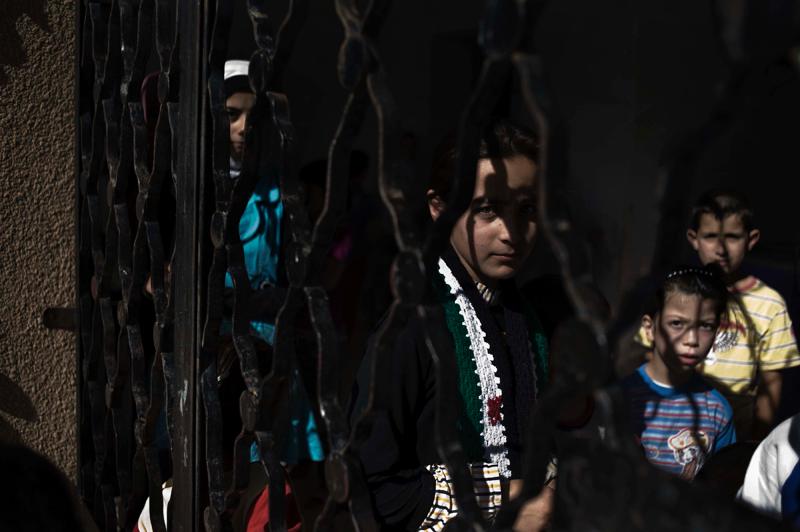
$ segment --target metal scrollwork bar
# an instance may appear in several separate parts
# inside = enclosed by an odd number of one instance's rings
[[[284,192],[288,183],[295,179],[294,168],[287,163],[291,142],[288,102],[283,94],[272,92],[285,72],[276,70],[275,58],[279,53],[288,58],[297,32],[304,20],[306,1],[289,2],[289,8],[277,37],[273,38],[266,1],[249,1],[247,5],[257,47],[251,58],[250,81],[257,98],[251,114],[256,124],[246,132],[246,145],[262,153],[261,159],[244,157],[242,176],[257,180],[266,173],[278,176],[290,234],[295,237],[295,228],[305,223],[305,214],[296,210],[298,204],[286,203]],[[276,318],[272,365],[268,374],[255,388],[251,401],[243,401],[242,411],[243,429],[248,429],[258,435],[258,450],[269,479],[270,531],[286,530],[285,479],[284,471],[278,460],[286,448],[286,436],[289,426],[288,411],[288,389],[292,378],[291,371],[295,364],[296,351],[292,334],[301,300],[291,262],[292,256],[286,252],[287,276],[291,285]],[[238,314],[243,317],[245,305],[240,303],[239,298],[246,295],[235,286],[234,327]],[[237,341],[236,348],[242,362],[243,375],[247,367],[244,363],[247,345]]]
[[[564,509],[556,514],[555,529],[576,530],[590,528],[644,530],[654,527],[674,529],[696,526],[712,529],[770,529],[765,522],[694,484],[687,484],[659,473],[646,464],[640,448],[626,434],[630,433],[620,389],[605,387],[613,373],[602,312],[584,280],[592,277],[579,269],[568,251],[567,242],[575,237],[570,223],[557,223],[549,209],[548,159],[558,147],[551,145],[550,127],[544,102],[549,100],[539,57],[522,51],[514,51],[512,59],[517,72],[524,102],[537,130],[541,152],[538,171],[540,222],[559,263],[567,294],[576,310],[577,322],[562,326],[554,340],[552,354],[561,366],[533,414],[529,437],[532,443],[524,473],[525,484],[520,498],[503,508],[494,525],[500,528],[512,526],[521,502],[538,494],[542,486],[548,455],[555,451],[551,443],[559,405],[582,394],[592,394],[606,432],[604,440],[587,441],[567,436],[562,437],[559,461],[558,505]],[[704,508],[703,515],[670,516],[674,507],[689,507],[693,505]],[[667,504],[664,497],[673,498]]]
[[[338,396],[341,362],[336,333],[326,293],[317,283],[337,225],[344,212],[347,189],[348,165],[353,142],[363,123],[368,103],[365,73],[369,63],[364,43],[361,38],[362,22],[354,4],[347,2],[336,2],[336,8],[346,33],[339,55],[339,80],[341,85],[350,92],[341,115],[339,125],[329,147],[325,204],[313,232],[309,262],[312,271],[309,278],[313,284],[306,289],[307,302],[317,340],[317,381],[320,411],[327,432],[329,452],[326,461],[326,478],[329,494],[325,507],[316,524],[318,531],[331,529],[335,505],[348,504],[356,529],[372,530],[376,528],[364,480],[359,474],[356,460],[348,449],[349,429],[346,415]],[[372,2],[365,10],[364,17],[375,17],[380,12]]]
[[[210,230],[213,253],[208,277],[206,313],[201,350],[200,371],[200,385],[205,415],[205,454],[208,483],[209,505],[205,510],[203,522],[207,531],[222,530],[222,519],[227,517],[223,482],[222,413],[217,390],[217,357],[221,349],[220,330],[222,322],[224,281],[228,260],[225,248],[227,241],[226,230],[234,181],[230,178],[229,163],[229,122],[225,107],[223,76],[232,6],[229,2],[217,1],[210,42],[207,88],[212,128],[211,161],[216,211],[211,216]],[[234,221],[237,229],[236,240],[238,240],[238,216]]]
[[[511,528],[524,502],[540,492],[549,458],[557,453],[563,473],[557,498],[575,511],[559,514],[555,529],[578,529],[603,523],[614,530],[647,525],[646,512],[667,515],[667,500],[706,505],[706,517],[733,529],[767,530],[765,523],[716,498],[653,474],[628,438],[618,392],[605,386],[612,378],[605,322],[568,244],[577,238],[570,223],[551,212],[552,162],[564,139],[550,102],[541,57],[521,48],[546,2],[518,0],[487,0],[478,39],[484,55],[480,75],[460,119],[452,192],[446,210],[423,235],[414,211],[424,192],[402,147],[401,120],[375,43],[390,6],[389,0],[335,0],[335,10],[344,32],[336,67],[340,84],[347,93],[328,151],[324,208],[312,227],[304,205],[297,169],[296,141],[284,79],[295,44],[308,15],[310,0],[292,0],[275,34],[268,0],[245,0],[257,50],[251,55],[249,77],[256,99],[247,122],[245,155],[239,177],[231,178],[228,116],[223,75],[234,11],[230,0],[84,0],[79,7],[78,213],[81,489],[99,526],[107,530],[132,529],[147,498],[153,530],[230,530],[250,479],[252,448],[268,476],[270,531],[286,530],[288,475],[281,461],[288,446],[290,388],[298,383],[308,391],[326,451],[327,500],[314,529],[331,531],[345,507],[356,530],[378,530],[369,492],[358,461],[359,447],[371,431],[370,411],[383,400],[375,383],[408,317],[420,317],[436,373],[436,445],[453,481],[460,514],[448,527],[479,530]],[[557,258],[577,319],[557,333],[551,351],[560,368],[534,410],[526,452],[522,497],[503,506],[494,523],[487,523],[479,509],[454,424],[456,403],[445,399],[456,392],[455,361],[447,349],[442,309],[425,304],[428,280],[458,218],[471,200],[482,132],[504,92],[514,79],[538,134],[541,149],[537,167],[540,224]],[[322,278],[338,226],[346,212],[350,156],[367,114],[373,109],[377,118],[378,188],[398,248],[390,279],[393,301],[367,353],[372,378],[366,409],[351,428],[339,388],[345,358]],[[277,177],[284,214],[282,248],[286,282],[279,286],[251,286],[239,231],[240,219],[258,183],[266,174]],[[607,428],[605,441],[580,442],[567,436],[557,449],[554,439],[558,406],[577,395],[592,395]],[[229,333],[244,385],[236,422],[222,409],[218,363]],[[741,14],[719,1],[723,42],[736,62],[745,58],[734,27]],[[254,318],[276,324],[269,365],[249,330]],[[144,104],[142,84],[153,50],[159,62],[156,110]],[[594,476],[614,511],[600,512],[579,477],[582,466]],[[232,449],[223,449],[222,428],[242,422]],[[672,232],[666,223],[658,262],[666,259]],[[165,509],[162,487],[170,474],[173,481],[172,498]],[[227,457],[232,456],[232,477],[226,486]],[[686,529],[691,513],[673,518]],[[172,471],[163,468],[168,453]]]
[[[394,151],[399,144],[399,134],[393,101],[385,83],[374,46],[369,43],[370,65],[368,77],[368,87],[379,125],[379,189],[385,205],[392,216],[395,239],[400,251],[394,262],[394,301],[388,318],[377,335],[371,370],[373,384],[383,361],[390,353],[399,325],[410,310],[419,314],[426,326],[425,335],[436,370],[437,387],[440,391],[455,390],[455,361],[442,355],[448,351],[440,348],[444,340],[438,333],[444,318],[439,308],[422,306],[426,283],[426,271],[435,271],[432,267],[444,248],[457,217],[466,207],[472,195],[481,130],[488,121],[509,70],[507,56],[509,50],[499,54],[484,43],[487,56],[480,79],[462,119],[459,134],[455,177],[450,205],[435,223],[427,241],[423,244],[412,223],[409,202],[421,198],[421,190],[414,190],[408,164]],[[436,395],[436,438],[439,454],[453,478],[460,514],[456,519],[462,524],[485,529],[486,523],[477,505],[463,452],[452,424],[442,420],[455,419],[454,405],[444,399],[445,391]],[[503,34],[508,28],[496,25],[499,7],[492,3],[484,24],[497,34]],[[356,448],[368,428],[360,427],[372,406],[375,391],[371,388],[366,413],[355,426],[353,444]],[[353,20],[340,14],[346,27]]]

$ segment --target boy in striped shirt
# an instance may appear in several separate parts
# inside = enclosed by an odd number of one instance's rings
[[[752,210],[742,196],[732,191],[714,190],[702,195],[693,209],[690,227],[687,231],[687,238],[703,265],[715,263],[722,267],[731,297],[710,353],[698,370],[723,392],[733,408],[737,432],[741,439],[762,440],[775,424],[782,388],[782,370],[800,365],[800,358],[785,301],[780,294],[757,278],[742,271],[743,260],[760,239],[760,231],[754,227]],[[640,331],[638,341],[649,346]]]
[[[657,294],[657,311],[642,318],[642,329],[646,338],[653,347],[653,356],[633,374],[622,381],[621,386],[630,407],[631,425],[644,450],[647,459],[655,466],[687,480],[693,479],[709,456],[736,440],[731,407],[725,398],[694,370],[708,355],[727,302],[727,291],[721,275],[715,272],[718,268],[698,268],[682,267],[669,273]]]

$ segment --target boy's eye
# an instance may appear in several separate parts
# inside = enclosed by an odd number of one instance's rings
[[[496,215],[496,211],[494,205],[481,205],[476,208],[475,211],[476,214],[482,217],[491,217]]]
[[[700,323],[700,328],[706,331],[712,331],[716,328],[716,324],[710,322]]]
[[[668,323],[669,326],[673,328],[678,328],[682,327],[684,321],[675,319],[674,320],[670,320]]]
[[[520,210],[522,215],[531,217],[536,215],[537,209],[536,204],[532,203],[526,203],[521,205]]]
[[[228,107],[227,111],[229,118],[230,121],[233,122],[237,120],[241,115],[241,111],[237,109],[229,108]]]

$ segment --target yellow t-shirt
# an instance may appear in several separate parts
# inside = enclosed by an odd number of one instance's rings
[[[780,294],[752,275],[740,282],[738,289],[732,291],[726,314],[722,319],[712,348],[704,362],[697,369],[716,386],[730,402],[733,409],[736,431],[744,440],[751,431],[759,372],[780,370],[800,365],[800,356],[785,302]],[[649,347],[643,328],[635,336],[638,343]]]

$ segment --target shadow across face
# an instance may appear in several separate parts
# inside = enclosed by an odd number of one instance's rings
[[[510,158],[479,160],[472,201],[467,210],[458,219],[451,233],[451,244],[467,270],[474,279],[490,286],[500,281],[514,277],[530,254],[533,248],[537,231],[537,193],[536,164],[525,156],[515,156]]]

